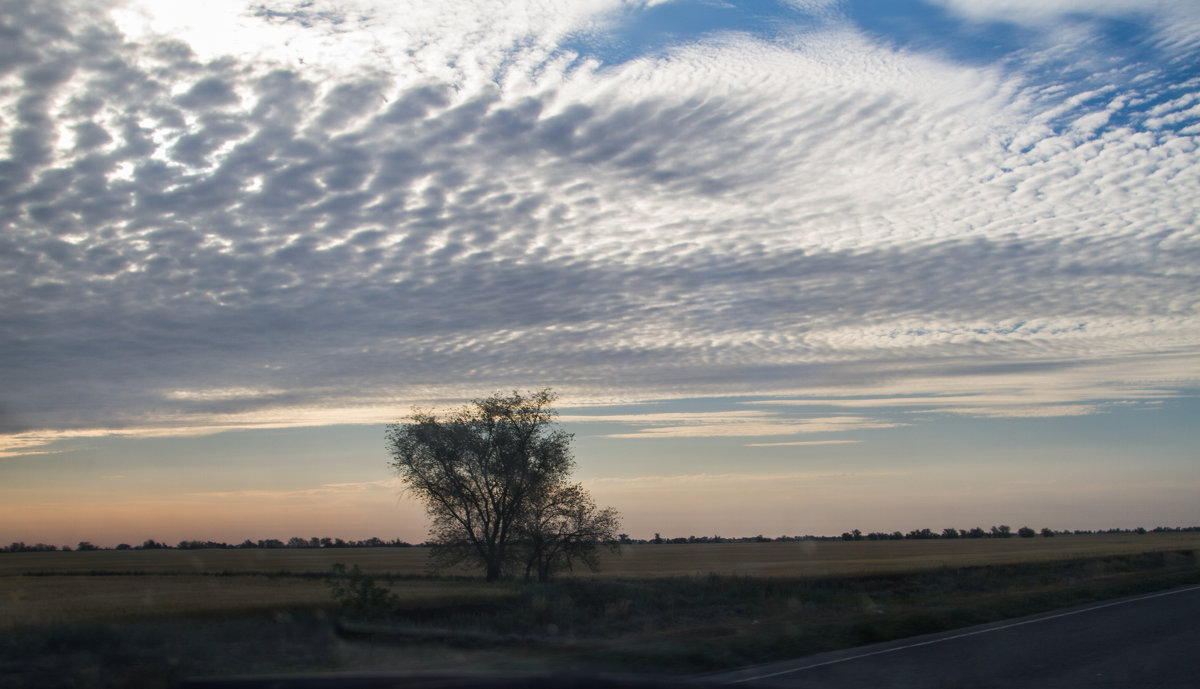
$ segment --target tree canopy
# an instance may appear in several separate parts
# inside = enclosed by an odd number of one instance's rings
[[[414,410],[407,422],[388,425],[386,438],[391,464],[412,495],[424,503],[432,522],[430,533],[438,565],[448,566],[470,561],[482,564],[488,581],[499,579],[506,568],[523,566],[527,578],[535,573],[544,581],[553,571],[571,567],[576,559],[594,568],[598,544],[613,540],[619,522],[614,509],[597,510],[589,495],[577,484],[568,483],[575,462],[570,450],[571,435],[557,426],[553,391],[546,389],[525,393],[497,394],[471,402],[440,417],[432,411]]]

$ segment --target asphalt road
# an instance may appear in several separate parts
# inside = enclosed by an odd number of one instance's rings
[[[709,679],[741,686],[766,686],[821,689],[912,688],[928,689],[959,688],[969,689],[1012,688],[1092,689],[1108,687],[1200,688],[1200,585],[951,632],[815,656],[799,660],[746,669]]]

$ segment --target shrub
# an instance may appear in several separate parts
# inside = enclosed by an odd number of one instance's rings
[[[335,563],[332,567],[332,572],[328,580],[333,598],[347,614],[369,617],[385,616],[393,610],[398,603],[398,598],[388,589],[377,584],[375,578],[364,573],[357,564],[348,571],[343,563]]]

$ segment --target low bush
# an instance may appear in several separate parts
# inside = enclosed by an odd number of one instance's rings
[[[333,599],[340,605],[343,612],[349,615],[361,617],[387,617],[398,603],[398,599],[389,589],[379,585],[374,577],[365,574],[357,564],[348,570],[343,563],[335,563],[332,567],[332,572],[328,579]]]

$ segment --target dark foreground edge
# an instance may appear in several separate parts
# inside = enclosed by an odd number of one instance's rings
[[[995,622],[824,653],[786,661],[779,661],[732,670],[694,676],[699,680],[715,685],[729,686],[750,682],[770,681],[803,671],[950,641],[1035,624],[1041,622],[1168,596],[1200,590],[1200,586],[1190,585],[1157,592],[1091,603]]]
[[[308,674],[186,679],[179,684],[181,689],[456,689],[476,688],[489,689],[525,688],[536,689],[670,689],[715,687],[719,684],[702,678],[662,679],[615,675],[586,676],[549,674],[460,674],[346,673]]]

